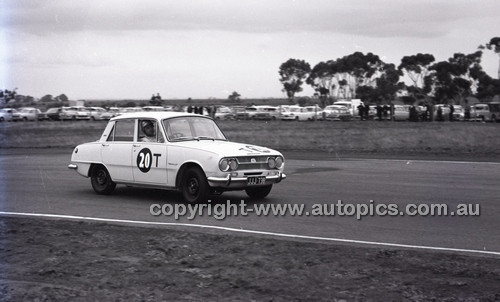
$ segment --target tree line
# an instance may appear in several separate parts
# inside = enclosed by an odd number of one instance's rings
[[[500,65],[497,79],[492,78],[482,69],[481,62],[483,51],[488,50],[493,51],[500,56],[500,37],[494,37],[488,43],[479,46],[477,51],[470,54],[456,53],[446,61],[437,62],[432,54],[422,53],[403,57],[399,65],[384,62],[375,54],[358,52],[336,59],[318,63],[313,67],[306,61],[292,58],[281,64],[279,68],[280,81],[288,98],[292,101],[297,93],[303,91],[303,84],[310,85],[325,106],[326,100],[339,99],[359,98],[368,103],[380,104],[389,102],[401,96],[431,104],[436,103],[454,104],[467,103],[467,97],[472,96],[487,101],[500,94]],[[408,84],[403,81],[405,76],[408,80]]]

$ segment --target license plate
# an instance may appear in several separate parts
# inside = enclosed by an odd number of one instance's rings
[[[247,180],[247,185],[260,185],[265,184],[266,178],[265,176],[261,176],[257,177],[248,177]]]

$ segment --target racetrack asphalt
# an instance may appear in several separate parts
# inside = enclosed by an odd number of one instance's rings
[[[401,208],[409,204],[445,204],[452,208],[460,204],[478,205],[480,209],[479,215],[467,217],[451,216],[365,216],[358,220],[353,216],[291,216],[259,216],[254,213],[244,216],[234,216],[218,219],[208,215],[198,216],[191,220],[184,216],[178,220],[166,215],[153,216],[149,213],[151,204],[169,205],[174,206],[182,203],[179,193],[160,190],[119,186],[112,196],[95,195],[88,180],[67,169],[72,149],[0,149],[1,191],[0,212],[15,212],[54,214],[154,222],[174,222],[295,235],[415,246],[500,252],[500,232],[497,227],[500,207],[496,201],[500,192],[498,182],[500,165],[495,158],[484,158],[472,161],[457,157],[453,160],[443,157],[426,158],[393,156],[389,158],[382,156],[369,157],[361,154],[336,156],[321,154],[300,155],[300,152],[285,152],[287,179],[274,187],[268,198],[261,201],[248,200],[244,192],[227,192],[212,199],[212,204],[238,203],[242,200],[249,206],[259,205],[302,204],[308,209],[319,204],[333,205],[340,201],[354,205],[365,204],[396,204]]]

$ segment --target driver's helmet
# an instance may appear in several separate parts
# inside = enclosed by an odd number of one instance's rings
[[[151,137],[155,136],[155,128],[153,122],[149,120],[145,120],[141,121],[141,127],[143,132],[146,136]]]

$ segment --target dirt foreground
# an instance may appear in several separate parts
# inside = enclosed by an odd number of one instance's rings
[[[173,227],[152,228],[116,225],[93,222],[0,216],[0,300],[5,301],[166,301],[376,301],[500,301],[500,257],[437,252],[365,247],[329,243],[283,240],[273,237],[264,237],[225,233],[221,234],[181,230]]]

